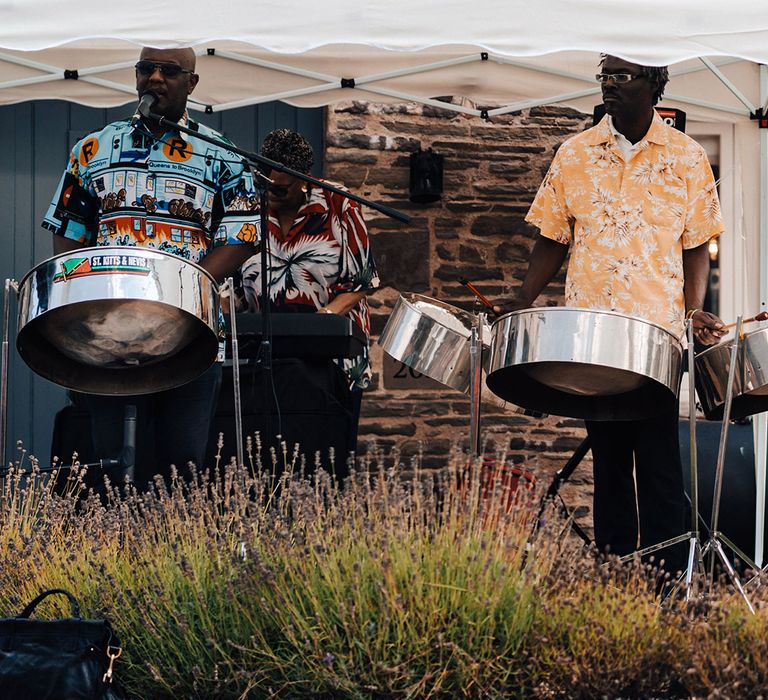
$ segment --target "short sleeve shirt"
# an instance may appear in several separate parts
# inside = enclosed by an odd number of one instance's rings
[[[302,308],[313,311],[324,307],[340,294],[372,290],[379,286],[379,278],[370,247],[368,233],[359,204],[341,195],[317,188],[310,188],[304,205],[300,208],[287,236],[283,237],[278,218],[269,216],[269,273],[268,292],[272,308],[279,312]],[[261,308],[260,255],[254,255],[242,266],[238,296],[243,297],[249,310],[256,312]],[[351,388],[364,388],[370,383],[371,373],[367,352],[362,356],[338,361],[346,374]],[[363,298],[347,314],[369,337],[370,319],[367,300]]]
[[[215,246],[256,242],[257,234],[253,211],[257,206],[250,177],[239,156],[221,147],[210,144],[195,136],[169,131],[158,141],[126,120],[112,123],[84,138],[73,147],[70,159],[42,225],[54,233],[90,246],[109,245],[152,247],[198,263]],[[200,133],[223,139],[221,134],[185,118],[182,124]]]
[[[679,336],[684,331],[683,250],[698,247],[724,231],[714,177],[704,149],[691,138],[669,126],[656,114],[646,135],[630,153],[627,162],[615,140],[607,115],[598,125],[566,141],[558,151],[525,219],[540,228],[541,235],[571,247],[566,284],[566,306],[618,311],[657,323]]]

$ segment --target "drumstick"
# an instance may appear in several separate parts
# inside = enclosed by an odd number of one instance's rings
[[[752,322],[763,321],[768,320],[768,311],[764,311],[759,313],[752,317],[743,320],[742,325]],[[725,325],[719,330],[725,330],[733,328],[737,325],[737,322],[733,322]]]
[[[460,277],[458,278],[459,283],[466,287],[476,296],[478,300],[482,303],[489,309],[495,313],[493,304],[470,282],[466,278]]]

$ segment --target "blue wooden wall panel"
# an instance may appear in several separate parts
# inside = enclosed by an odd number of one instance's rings
[[[0,107],[0,290],[6,277],[21,281],[24,275],[52,254],[51,234],[40,228],[40,222],[49,204],[74,142],[86,134],[108,122],[130,116],[136,105],[105,109],[90,108],[64,102],[47,100]],[[54,416],[66,403],[66,390],[35,375],[24,363],[15,351],[16,309],[15,298],[11,302],[8,433],[5,462],[17,459],[16,440],[22,441],[27,452],[36,456],[44,467],[51,463],[50,444]],[[315,148],[317,162],[313,174],[321,175],[324,141],[324,118],[322,109],[302,110],[279,103],[262,105],[206,115],[194,111],[193,118],[223,132],[240,147],[250,151],[257,150],[265,135],[274,128],[285,127],[302,131]]]

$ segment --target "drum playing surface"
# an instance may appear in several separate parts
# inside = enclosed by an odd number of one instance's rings
[[[653,323],[618,313],[561,307],[522,310],[502,316],[494,323],[491,333],[491,351],[487,383],[490,390],[501,398],[528,409],[556,415],[593,420],[631,420],[649,417],[674,405],[678,391],[683,348],[674,335]]]
[[[60,255],[43,262],[26,275],[19,286],[19,316],[17,344],[20,355],[36,373],[58,384],[77,391],[106,395],[133,395],[151,393],[179,386],[199,376],[215,361],[218,348],[218,291],[215,281],[200,267],[173,255],[147,248],[123,247],[99,247],[79,250]]]

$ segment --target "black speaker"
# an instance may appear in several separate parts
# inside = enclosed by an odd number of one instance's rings
[[[750,420],[731,424],[729,428],[724,463],[722,494],[720,504],[719,530],[746,554],[754,558],[755,544],[755,524],[756,492],[753,429]],[[699,514],[707,526],[711,527],[715,474],[722,422],[717,421],[696,420],[699,506]],[[689,422],[681,419],[679,430],[681,454],[683,465],[686,490],[690,496],[690,475]],[[702,529],[702,541],[707,541],[709,533]]]
[[[431,203],[439,200],[443,190],[443,156],[434,152],[430,148],[425,151],[421,150],[410,154],[410,201],[420,203]]]
[[[656,106],[656,111],[665,123],[684,133],[686,124],[686,113],[681,110],[674,108],[667,108]],[[595,125],[602,119],[606,112],[604,104],[595,105],[593,112],[593,125]]]

